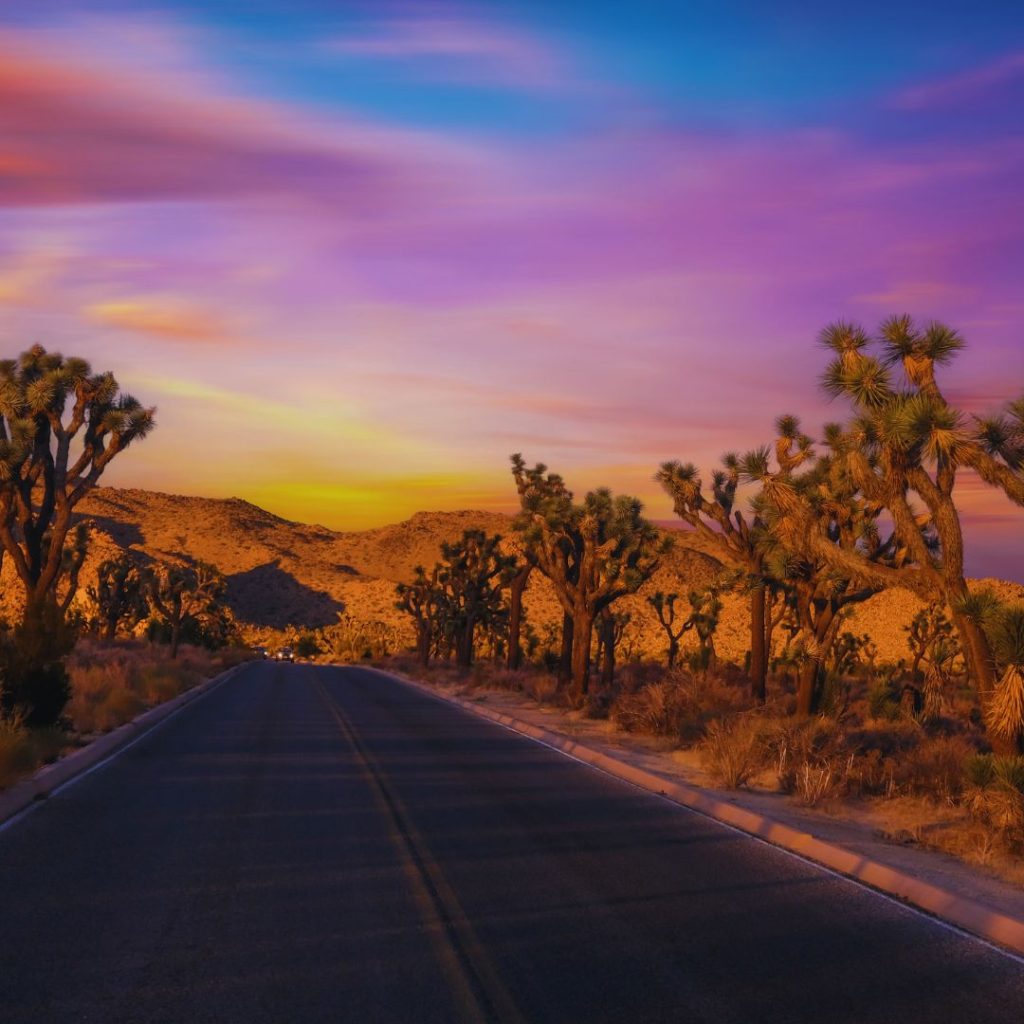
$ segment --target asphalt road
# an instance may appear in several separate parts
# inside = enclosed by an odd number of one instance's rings
[[[368,1022],[547,1021],[556,1022],[796,1022],[1016,1024],[1024,1019],[1024,965],[848,882],[368,670],[256,663],[103,766],[0,831],[0,1021],[21,1022]]]

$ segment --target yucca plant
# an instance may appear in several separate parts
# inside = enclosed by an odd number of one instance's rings
[[[998,611],[990,617],[989,636],[993,655],[998,666],[1003,667],[1002,675],[985,710],[986,725],[992,734],[1016,744],[1024,730],[1024,606],[1019,605]]]

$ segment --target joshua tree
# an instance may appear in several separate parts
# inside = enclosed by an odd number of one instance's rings
[[[95,588],[90,588],[89,593],[96,606],[100,634],[103,639],[113,640],[121,623],[131,626],[145,618],[147,610],[145,578],[127,552],[115,558],[104,561],[97,569],[97,580]]]
[[[948,647],[950,643],[955,644],[954,629],[941,604],[933,603],[917,612],[909,627],[904,627],[912,657],[910,672],[910,677],[913,682],[918,682],[922,679],[921,666],[923,661],[927,663],[934,660],[934,653],[937,643]]]
[[[762,704],[765,700],[769,650],[769,623],[776,590],[767,572],[760,540],[763,526],[756,513],[746,513],[735,507],[740,474],[740,459],[735,453],[727,453],[722,460],[722,468],[713,472],[710,498],[705,495],[699,471],[692,463],[664,462],[655,477],[671,499],[676,515],[694,529],[700,538],[724,564],[741,572],[743,590],[748,594],[751,624],[749,677],[754,698]],[[669,634],[671,651],[671,630],[665,626]]]
[[[647,603],[653,608],[662,627],[666,634],[668,642],[667,655],[667,664],[669,669],[674,668],[678,656],[680,641],[682,637],[691,627],[688,620],[684,620],[676,629],[677,613],[676,603],[680,597],[676,592],[666,594],[659,590],[647,597]]]
[[[171,658],[176,659],[183,626],[188,620],[200,621],[205,617],[215,613],[225,590],[224,578],[216,567],[204,562],[197,562],[191,565],[165,565],[147,573],[148,597],[151,604],[170,627]]]
[[[969,671],[984,707],[992,697],[997,680],[990,647],[979,617],[973,613],[964,572],[964,546],[953,490],[961,467],[970,467],[987,483],[1003,491],[1013,502],[1024,506],[1024,398],[1011,403],[1003,412],[987,418],[969,417],[949,402],[937,383],[935,368],[948,363],[965,346],[956,331],[935,322],[919,329],[907,315],[886,319],[874,341],[857,325],[841,322],[825,327],[820,340],[835,354],[824,375],[823,385],[830,394],[848,399],[855,416],[837,435],[835,448],[864,497],[887,511],[899,542],[909,552],[909,564],[896,567],[870,563],[861,552],[842,550],[809,530],[809,540],[823,558],[851,578],[883,586],[900,585],[917,592],[925,601],[939,601],[949,606]],[[931,548],[920,528],[923,519],[932,529],[936,543]],[[1014,746],[1003,738],[992,738],[1002,753],[1010,753]],[[917,501],[925,507],[923,517],[914,508]],[[902,381],[893,375],[898,366]]]
[[[785,585],[797,629],[797,647],[801,659],[797,706],[798,714],[808,715],[816,708],[824,680],[823,668],[849,608],[873,596],[883,587],[873,578],[866,582],[844,567],[850,559],[896,572],[911,556],[893,532],[884,538],[877,525],[883,506],[865,498],[843,460],[835,455],[841,432],[833,424],[825,428],[828,455],[816,456],[810,438],[801,432],[798,418],[784,415],[777,420],[777,439],[774,447],[775,469],[768,446],[748,453],[741,461],[741,478],[761,484],[761,491],[752,501],[763,526],[759,543],[771,575]],[[922,545],[929,544],[920,523],[917,528]],[[830,557],[837,552],[846,559]]]
[[[0,362],[0,544],[15,568],[25,592],[25,616],[38,615],[42,605],[56,599],[57,586],[69,567],[65,542],[72,525],[74,508],[95,485],[110,462],[134,441],[144,438],[154,426],[153,409],[145,409],[130,395],[122,394],[112,373],[93,374],[87,361],[50,353],[37,344],[16,359]]]
[[[460,667],[467,668],[472,664],[476,627],[486,625],[503,612],[501,593],[516,570],[516,557],[501,553],[501,535],[488,536],[481,529],[465,530],[459,542],[441,544],[442,561],[438,566],[438,580],[446,594],[446,609],[454,634],[456,661]]]
[[[396,590],[399,599],[396,603],[396,608],[410,615],[413,619],[417,640],[417,654],[424,669],[428,666],[433,648],[439,615],[444,602],[444,593],[438,581],[439,566],[435,566],[429,577],[423,566],[416,566],[412,583],[399,583]]]
[[[684,624],[684,632],[693,629],[698,637],[698,648],[694,660],[694,666],[703,672],[716,669],[717,657],[714,644],[714,637],[718,627],[722,604],[717,587],[712,586],[700,591],[691,591],[688,597],[691,613]]]
[[[600,613],[626,594],[634,593],[653,575],[671,544],[642,514],[641,501],[626,495],[615,497],[606,487],[587,493],[582,503],[576,503],[557,475],[546,475],[542,464],[529,471],[518,454],[511,458],[523,508],[518,521],[526,542],[534,552],[540,570],[549,578],[565,614],[572,618],[572,683],[576,699],[582,702],[588,694],[593,626]]]
[[[529,469],[520,453],[511,455],[512,472],[520,502],[520,513],[516,518],[514,525],[520,536],[527,562],[537,566],[536,541],[531,507],[546,503],[555,504],[567,497],[572,500],[561,475],[547,472],[547,468],[542,462]],[[569,612],[563,611],[560,639],[560,652],[558,666],[558,678],[560,687],[569,687],[572,682],[573,619]],[[576,566],[567,566],[567,571],[574,574]]]

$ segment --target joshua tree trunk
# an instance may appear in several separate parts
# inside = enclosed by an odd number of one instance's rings
[[[606,609],[601,618],[602,650],[601,685],[605,692],[610,691],[614,683],[615,659],[615,623],[612,614]]]
[[[574,696],[581,702],[586,699],[589,692],[589,684],[592,636],[593,632],[593,617],[587,609],[579,608],[573,618],[572,650],[571,654],[572,684]]]
[[[510,582],[508,633],[508,645],[507,666],[509,670],[518,670],[521,666],[521,647],[522,597],[533,568],[532,563],[528,563],[517,572]]]
[[[766,699],[767,656],[766,643],[767,636],[766,621],[766,589],[763,584],[752,590],[750,597],[751,621],[751,646],[750,677],[752,697],[757,704],[764,704]]]
[[[472,665],[475,627],[475,621],[470,619],[458,637],[456,648],[456,661],[458,668],[467,669]]]
[[[432,633],[429,621],[425,621],[418,624],[418,654],[420,662],[423,668],[427,668],[429,665],[432,643]]]
[[[573,676],[574,620],[568,613],[564,613],[563,618],[561,646],[558,675],[559,688],[567,688],[572,684]]]
[[[177,658],[180,640],[181,628],[181,617],[179,613],[173,620],[171,624],[171,647],[170,656],[173,661]]]
[[[797,716],[806,718],[813,714],[816,709],[818,698],[818,684],[820,673],[820,665],[817,659],[807,658],[801,666],[798,679],[797,704]]]

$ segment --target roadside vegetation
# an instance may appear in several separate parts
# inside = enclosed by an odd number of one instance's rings
[[[669,460],[653,471],[685,528],[721,565],[719,576],[703,589],[676,592],[646,588],[673,541],[644,518],[639,500],[598,489],[577,500],[560,475],[512,455],[512,474],[521,509],[509,539],[470,532],[397,589],[397,607],[410,617],[417,636],[415,660],[391,659],[421,677],[514,690],[575,717],[604,720],[618,732],[650,736],[681,752],[689,751],[715,785],[733,788],[752,786],[782,793],[804,805],[886,804],[893,831],[981,862],[1024,853],[1024,606],[1001,603],[993,592],[968,588],[956,484],[966,473],[1024,506],[1024,397],[987,417],[969,415],[949,401],[937,377],[964,346],[959,334],[937,323],[919,327],[904,315],[886,320],[873,337],[854,324],[831,324],[819,336],[828,357],[821,386],[846,407],[847,418],[824,426],[820,439],[806,434],[797,415],[780,415],[772,438],[729,454],[706,477],[692,462]],[[887,588],[902,588],[919,597],[923,608],[905,629],[905,657],[882,662],[871,637],[850,628],[851,611]],[[622,596],[640,593],[665,633],[661,663],[629,653],[630,615],[616,608]],[[724,594],[744,595],[750,638],[742,664],[723,660],[714,644]],[[563,612],[560,630],[537,628],[522,605],[523,586],[532,572],[546,576]]]
[[[237,629],[223,602],[224,580],[216,568],[181,555],[162,563],[131,549],[99,565],[92,580],[81,579],[90,544],[89,526],[75,510],[115,458],[144,439],[154,427],[154,412],[121,390],[111,372],[95,373],[85,360],[49,352],[37,344],[16,359],[0,361],[0,570],[7,561],[21,594],[10,622],[0,622],[0,788],[93,734],[114,728],[149,706],[174,696],[225,665],[225,656],[209,653],[237,643]]]

